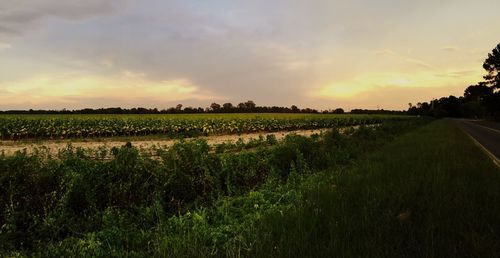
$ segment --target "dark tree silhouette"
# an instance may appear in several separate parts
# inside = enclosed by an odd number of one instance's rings
[[[210,109],[214,111],[219,111],[221,107],[220,105],[216,103],[212,103],[210,106]]]
[[[484,62],[483,67],[488,73],[488,75],[484,76],[484,78],[489,86],[491,86],[495,88],[500,89],[500,42],[492,51],[492,53],[489,53],[487,58]]]
[[[464,93],[464,97],[466,101],[482,101],[487,98],[491,96],[493,93],[493,88],[486,86],[486,84],[482,82],[477,85],[472,85],[467,88]]]
[[[245,103],[246,108],[250,111],[253,111],[255,109],[256,105],[254,102],[255,101],[249,100],[246,102]]]
[[[233,104],[231,103],[224,103],[223,105],[223,109],[226,111],[231,111],[229,110],[233,109]]]
[[[140,107],[128,109],[116,108],[115,107],[94,109],[88,108],[77,110],[32,110],[34,109],[26,110],[14,110],[0,111],[0,114],[174,114],[205,113],[236,113],[240,112],[271,113],[292,113],[291,109],[287,107],[271,106],[258,106],[252,101],[248,101],[235,106],[230,103],[226,103],[221,107],[218,103],[213,103],[208,107],[205,108],[188,106],[183,108],[183,104],[179,104],[174,107],[170,107],[166,109],[159,110],[158,108],[146,108]],[[312,113],[317,113],[319,112],[315,109],[308,108],[300,110],[297,106],[295,112]],[[323,113],[331,113],[331,111],[327,111]]]
[[[437,100],[433,100],[428,103],[420,103],[415,106],[409,105],[408,114],[415,115],[426,115],[438,117],[469,117],[476,118],[485,117],[500,120],[500,43],[488,56],[484,62],[483,67],[488,74],[484,76],[485,81],[480,82],[476,85],[471,85],[465,89],[463,97],[458,98],[454,96],[444,97]]]
[[[342,108],[338,108],[334,110],[333,113],[336,114],[344,114],[345,113],[343,109]]]

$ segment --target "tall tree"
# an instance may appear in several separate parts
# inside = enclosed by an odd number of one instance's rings
[[[255,101],[249,100],[246,102],[245,103],[246,108],[250,110],[251,111],[253,111],[255,109],[256,105],[254,102]]]
[[[484,76],[484,78],[489,86],[491,86],[494,88],[500,89],[500,43],[491,51],[493,52],[488,54],[488,58],[484,61],[483,67],[488,73],[488,75]]]
[[[481,82],[476,85],[472,85],[467,88],[466,89],[464,93],[464,97],[466,101],[482,101],[487,98],[491,96],[493,93],[493,88],[486,86],[486,83],[482,82]]]
[[[214,111],[216,111],[220,110],[221,106],[219,105],[221,104],[213,103],[210,105],[210,109]]]

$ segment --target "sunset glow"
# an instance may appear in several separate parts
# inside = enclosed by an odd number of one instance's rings
[[[500,2],[490,0],[474,1],[404,1],[302,1],[298,0],[284,1],[162,1],[151,0],[73,1],[38,0],[28,4],[21,4],[17,1],[5,0],[0,2],[0,109],[69,109],[91,107],[150,107],[165,108],[179,104],[207,107],[210,103],[239,102],[251,99],[260,105],[296,105],[321,109],[336,108],[369,108],[406,109],[409,102],[415,103],[450,94],[460,95],[467,86],[479,82],[485,73],[481,66],[488,53],[498,42],[500,16],[496,13],[500,8]]]

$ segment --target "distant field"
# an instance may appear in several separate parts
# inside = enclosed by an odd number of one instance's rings
[[[128,136],[162,135],[174,138],[218,134],[234,134],[267,131],[281,131],[324,128],[382,123],[383,121],[409,119],[409,116],[385,115],[345,115],[323,114],[286,114],[252,113],[234,113],[230,114],[177,114],[155,115],[0,115],[0,139],[5,140],[38,139],[92,138],[105,137]]]

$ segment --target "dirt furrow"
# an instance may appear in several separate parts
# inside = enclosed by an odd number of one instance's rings
[[[45,141],[33,143],[4,141],[0,143],[0,153],[4,153],[6,155],[12,155],[16,152],[26,150],[27,153],[33,153],[38,148],[47,148],[50,154],[56,155],[59,151],[59,150],[67,148],[68,144],[71,144],[74,148],[95,149],[103,147],[109,148],[122,146],[127,142],[131,142],[132,145],[140,149],[149,149],[153,147],[168,147],[179,141],[179,140],[168,139],[164,140],[153,139],[149,140],[134,140],[130,141],[124,140],[112,140],[96,141],[73,141],[69,140],[61,141]],[[219,135],[203,137],[199,137],[196,139],[205,139],[209,145],[215,145],[228,142],[235,142],[240,139],[246,142],[250,141],[252,139],[257,139],[261,136],[274,135],[277,140],[281,140],[287,135],[292,133],[297,135],[308,136],[321,133],[329,129],[323,129],[291,131],[269,132],[252,133],[237,135]],[[186,140],[195,139],[196,138],[190,138]]]

